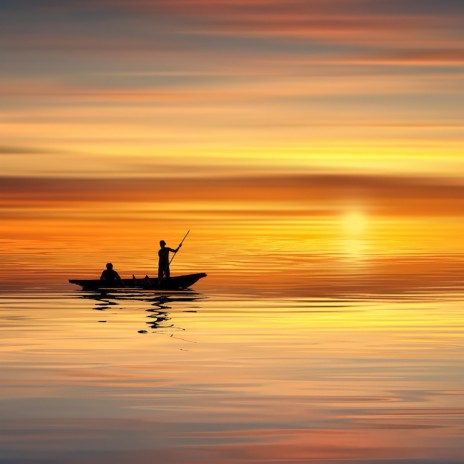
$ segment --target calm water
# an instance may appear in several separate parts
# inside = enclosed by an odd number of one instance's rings
[[[61,291],[30,290],[26,293],[11,291],[0,296],[1,343],[0,441],[1,463],[225,463],[464,463],[464,292],[454,281],[430,279],[420,288],[407,284],[407,278],[357,278],[361,283],[354,285],[355,276],[345,275],[346,281],[327,277],[296,284],[291,275],[282,276],[282,286],[248,276],[248,286],[225,289],[214,285],[214,275],[196,284],[196,292],[156,293],[140,292],[103,295],[83,293],[65,285]]]

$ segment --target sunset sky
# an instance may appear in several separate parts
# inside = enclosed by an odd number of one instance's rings
[[[463,227],[464,209],[463,107],[463,2],[459,0],[101,0],[66,2],[55,0],[4,0],[0,17],[0,101],[0,212],[4,216],[2,242],[9,252],[38,237],[44,249],[71,235],[99,244],[115,233],[118,241],[136,233],[144,245],[155,242],[157,220],[172,218],[160,230],[175,241],[193,224],[197,226],[198,250],[214,237],[223,240],[231,226],[247,240],[255,234],[296,231],[302,236],[307,220],[334,218],[334,226],[356,241],[364,230],[376,223],[376,235],[388,238],[376,250],[401,249],[388,218],[396,218],[402,231],[411,229],[411,217],[417,230],[427,230],[456,251]],[[252,229],[249,218],[265,218]],[[103,230],[110,222],[117,232]]]

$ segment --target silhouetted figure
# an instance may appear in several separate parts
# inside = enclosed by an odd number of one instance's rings
[[[113,268],[113,264],[112,263],[108,263],[106,264],[106,268],[102,273],[100,279],[103,282],[109,286],[123,286],[123,284],[119,275]]]
[[[179,245],[177,249],[173,249],[166,246],[166,242],[162,239],[160,242],[160,249],[158,252],[159,259],[158,274],[158,278],[160,283],[164,275],[166,279],[170,279],[169,256],[169,252],[177,253],[182,245]]]

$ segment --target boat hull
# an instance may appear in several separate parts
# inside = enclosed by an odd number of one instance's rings
[[[68,280],[70,283],[81,286],[83,290],[91,291],[112,289],[131,288],[150,290],[179,290],[189,288],[199,280],[204,277],[206,277],[206,273],[198,273],[194,274],[169,277],[169,279],[163,279],[160,284],[157,278],[151,278],[147,276],[144,278],[121,279],[121,285],[117,285],[111,286],[104,282],[98,279],[89,280],[75,279]]]

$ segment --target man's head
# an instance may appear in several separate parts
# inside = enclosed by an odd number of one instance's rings
[[[164,248],[166,244],[167,243],[163,240],[160,241],[160,245],[163,249]]]
[[[107,263],[106,266],[107,270],[112,270],[113,268],[113,264],[111,263]]]

